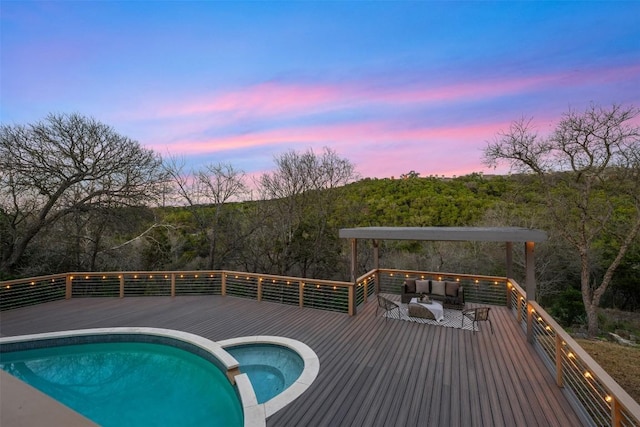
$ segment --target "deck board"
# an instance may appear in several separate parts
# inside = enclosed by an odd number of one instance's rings
[[[475,335],[468,331],[383,318],[380,313],[376,316],[376,304],[374,300],[361,307],[357,316],[232,297],[210,296],[171,297],[88,298],[59,301],[0,313],[0,332],[1,336],[101,327],[142,326],[175,329],[193,333],[215,340],[251,335],[278,335],[300,340],[313,348],[320,358],[320,372],[318,378],[302,396],[269,418],[267,426],[413,426],[436,425],[459,426],[580,426],[580,421],[551,376],[506,307],[493,307],[491,312],[495,336],[484,323]]]

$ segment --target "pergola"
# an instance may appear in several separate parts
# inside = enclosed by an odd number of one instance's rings
[[[358,240],[369,239],[373,240],[374,258],[374,269],[379,269],[379,259],[378,246],[379,240],[455,241],[467,241],[502,242],[506,243],[506,263],[507,277],[512,278],[512,262],[513,243],[525,243],[525,265],[526,277],[525,281],[527,300],[535,300],[536,287],[535,276],[534,249],[535,243],[547,240],[547,233],[541,230],[516,227],[361,227],[340,229],[338,237],[349,239],[351,244],[351,279],[354,283],[357,279],[357,246]]]

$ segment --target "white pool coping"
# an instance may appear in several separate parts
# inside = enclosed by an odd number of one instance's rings
[[[288,338],[275,336],[256,336],[240,337],[216,342],[194,334],[170,329],[139,327],[120,327],[116,328],[101,328],[63,331],[8,337],[0,337],[0,344],[6,344],[84,336],[109,335],[125,335],[138,334],[169,338],[182,341],[198,347],[213,355],[225,368],[229,380],[236,385],[243,410],[245,427],[261,427],[266,426],[266,419],[300,396],[308,388],[318,375],[320,366],[319,359],[313,350],[302,342]],[[283,346],[289,348],[298,353],[304,362],[303,372],[295,382],[281,393],[264,403],[258,404],[254,390],[247,375],[240,373],[238,361],[223,348],[247,344],[270,344]]]

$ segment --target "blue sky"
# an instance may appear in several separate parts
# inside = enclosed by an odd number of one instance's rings
[[[273,157],[285,151],[330,148],[353,162],[363,177],[390,177],[414,170],[425,176],[490,172],[480,162],[486,142],[521,117],[532,117],[542,133],[548,131],[568,108],[581,110],[592,102],[604,105],[615,103],[640,105],[640,1],[526,2],[287,1],[221,2],[88,1],[16,2],[4,0],[1,5],[0,113],[3,124],[35,122],[50,113],[76,112],[94,117],[161,154],[182,157],[193,169],[208,163],[226,162],[253,175],[273,168]]]

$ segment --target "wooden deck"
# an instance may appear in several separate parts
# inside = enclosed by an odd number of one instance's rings
[[[267,426],[471,426],[577,426],[582,425],[551,375],[527,342],[506,308],[496,307],[491,311],[495,336],[483,325],[479,333],[389,319],[375,315],[376,303],[372,300],[353,317],[343,314],[231,297],[200,296],[192,297],[95,298],[60,301],[0,313],[0,332],[2,336],[99,327],[145,326],[183,330],[214,340],[253,335],[277,335],[300,340],[313,348],[321,360],[319,377],[302,396],[267,420]]]

